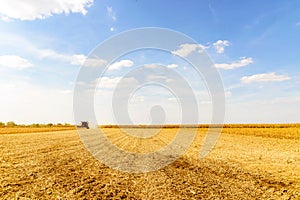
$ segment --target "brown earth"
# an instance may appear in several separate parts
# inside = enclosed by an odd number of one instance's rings
[[[175,162],[157,171],[137,174],[127,173],[114,170],[102,164],[91,156],[89,152],[85,149],[78,136],[76,131],[69,131],[38,133],[8,134],[0,135],[0,199],[133,199],[199,199],[203,198],[210,199],[300,199],[300,135],[299,128],[288,128],[240,129],[231,128],[224,130],[216,146],[210,154],[205,159],[198,159],[199,153],[206,129],[200,129],[193,143],[186,154]],[[147,141],[122,134],[119,129],[104,129],[108,138],[117,146],[125,150],[144,153],[154,151],[162,147],[172,139],[176,133],[176,129],[164,129],[157,135]],[[143,131],[147,134],[147,129],[133,131]]]

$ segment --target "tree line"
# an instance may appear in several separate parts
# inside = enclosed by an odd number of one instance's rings
[[[18,124],[12,121],[9,121],[5,123],[4,122],[0,122],[0,126],[1,128],[8,127],[16,127],[27,128],[25,127],[32,128],[37,128],[41,127],[41,128],[58,127],[73,127],[75,126],[68,123],[61,123],[53,124],[55,123],[42,124],[36,123],[27,125],[23,124]]]
[[[208,127],[215,128],[287,128],[300,127],[300,123],[292,123],[290,124],[223,124],[181,124],[183,125],[176,124],[156,125],[102,125],[98,127],[102,128],[210,128]]]

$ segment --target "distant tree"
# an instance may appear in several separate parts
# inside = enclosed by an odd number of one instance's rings
[[[32,124],[31,127],[40,127],[40,124]]]
[[[52,127],[54,125],[52,123],[48,123],[47,125],[48,127]]]
[[[17,125],[15,122],[11,121],[10,121],[6,123],[6,126],[11,127],[13,127]]]
[[[0,123],[0,127],[4,127],[5,125],[5,123],[1,122]]]

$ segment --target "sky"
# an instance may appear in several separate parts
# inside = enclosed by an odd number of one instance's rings
[[[159,1],[133,0],[76,0],[72,1],[66,0],[34,0],[27,1],[15,0],[6,1],[0,0],[0,122],[14,121],[19,124],[44,123],[74,123],[73,110],[73,90],[82,65],[94,49],[100,44],[123,32],[138,28],[151,27],[164,28],[182,33],[192,38],[197,42],[196,46],[190,45],[180,46],[172,52],[166,52],[148,49],[129,53],[120,57],[113,63],[107,63],[106,74],[99,76],[98,90],[95,95],[95,112],[99,124],[112,124],[117,123],[112,103],[114,90],[122,78],[131,86],[137,83],[136,79],[127,75],[141,66],[150,68],[159,64],[180,74],[190,85],[196,96],[199,114],[199,120],[190,119],[189,123],[209,123],[212,116],[212,107],[211,96],[205,85],[204,79],[199,76],[188,63],[173,54],[184,56],[187,52],[202,49],[210,58],[221,77],[226,99],[225,123],[300,123],[300,61],[299,57],[300,47],[300,4],[298,0],[285,1],[277,0],[273,1],[201,0],[190,0],[186,1],[172,0]],[[181,108],[175,95],[158,85],[149,85],[135,91],[128,102],[128,111],[132,122],[138,124],[157,123],[161,122],[151,118],[151,112],[156,109],[158,117],[164,115],[164,123],[181,123]],[[168,81],[168,74],[161,74],[159,78],[148,72],[146,78],[150,80],[164,79]]]

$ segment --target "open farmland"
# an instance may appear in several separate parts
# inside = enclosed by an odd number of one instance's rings
[[[74,126],[67,127],[63,126],[61,127],[37,127],[33,128],[29,127],[6,127],[0,128],[0,134],[8,134],[25,133],[33,133],[48,132],[59,131],[70,130],[74,130],[77,128]]]
[[[75,130],[42,133],[0,134],[0,199],[18,199],[23,197],[33,199],[126,199],[197,199],[201,198],[216,199],[300,199],[300,127],[270,128],[232,128],[225,128],[215,148],[205,159],[198,160],[199,153],[207,128],[200,128],[194,141],[184,156],[177,161],[157,171],[147,173],[135,174],[120,172],[107,167],[94,159],[84,147]],[[105,134],[116,146],[127,151],[143,153],[156,151],[168,143],[176,134],[177,128],[165,128],[153,137],[146,140],[141,138],[137,139],[123,134],[119,128],[103,128]],[[126,128],[130,132],[142,132],[146,134],[154,129],[142,129]],[[192,130],[185,127],[184,132]]]

